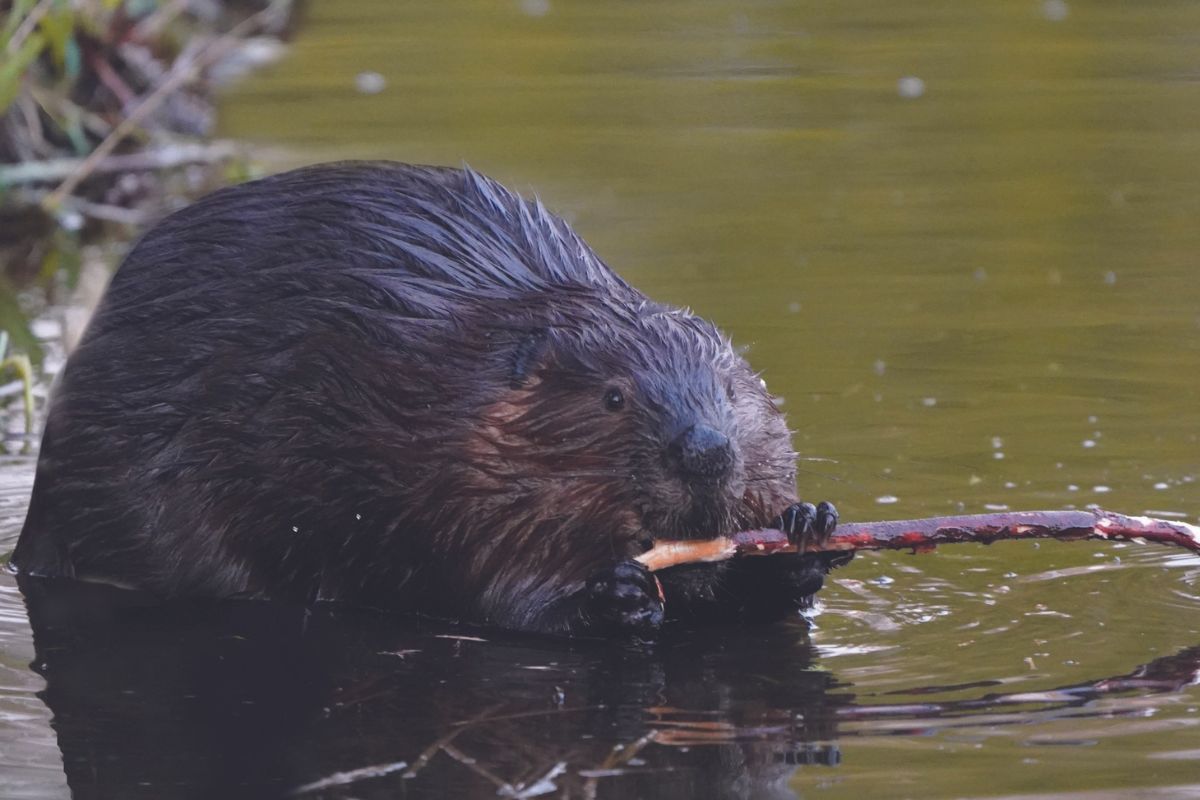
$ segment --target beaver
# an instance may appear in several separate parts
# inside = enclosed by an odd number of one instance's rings
[[[802,537],[826,537],[837,523],[834,507],[799,502],[789,429],[762,381],[714,325],[686,311],[653,302],[618,276],[559,218],[475,171],[384,162],[349,162],[308,167],[222,190],[164,219],[136,245],[117,271],[78,349],[69,358],[50,406],[28,515],[12,560],[20,573],[101,581],[164,596],[257,597],[306,602],[337,601],[545,633],[652,633],[669,618],[697,621],[780,618],[809,603],[837,556],[793,556],[674,568],[654,576],[632,558],[661,538],[704,537],[773,524]]]

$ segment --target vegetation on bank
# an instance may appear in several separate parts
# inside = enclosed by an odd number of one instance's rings
[[[5,347],[0,352],[0,404],[28,402],[29,390],[16,391],[12,383],[25,358],[40,364],[43,353],[30,321],[47,306],[67,301],[77,284],[91,244],[127,240],[148,221],[216,187],[246,178],[249,167],[244,154],[231,143],[212,140],[215,120],[214,89],[278,54],[295,18],[295,0],[0,0],[0,329]],[[18,378],[28,384],[27,368]]]

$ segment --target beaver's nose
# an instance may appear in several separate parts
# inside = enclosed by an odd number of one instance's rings
[[[695,424],[683,431],[671,444],[668,449],[671,455],[677,462],[682,471],[690,475],[705,478],[721,478],[729,472],[734,462],[734,454],[729,438],[718,431],[703,425]]]

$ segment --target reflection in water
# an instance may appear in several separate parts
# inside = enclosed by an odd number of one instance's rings
[[[21,582],[34,628],[38,671],[48,682],[41,696],[52,711],[68,780],[75,799],[122,797],[524,797],[550,793],[571,797],[795,797],[788,783],[798,770],[831,767],[839,762],[838,736],[918,735],[962,726],[997,726],[1058,718],[1144,716],[1146,694],[1177,691],[1197,679],[1200,645],[1160,659],[1125,675],[1038,692],[997,693],[998,681],[904,690],[905,702],[890,702],[887,694],[858,699],[827,672],[810,669],[815,653],[803,629],[788,625],[678,633],[652,645],[557,640],[471,630],[329,606],[314,611],[260,602],[189,603],[165,607],[136,594],[107,587],[23,578]],[[960,698],[910,702],[924,694]]]
[[[964,727],[1018,725],[1064,719],[1078,720],[1093,717],[1111,719],[1127,716],[1146,716],[1147,707],[1142,698],[1149,694],[1180,691],[1189,686],[1200,684],[1200,644],[1138,667],[1129,673],[1046,690],[1003,693],[987,691],[979,697],[924,703],[854,705],[838,708],[839,735],[876,734],[884,732],[925,735],[941,730]],[[994,688],[1002,681],[980,681],[974,683],[946,686],[931,686],[894,692],[908,697]],[[859,727],[850,723],[858,721],[867,722]]]
[[[1087,505],[1197,514],[1200,429],[1200,136],[1200,81],[1195,80],[1200,3],[1070,3],[1067,17],[1048,18],[1041,2],[888,3],[668,2],[432,3],[311,3],[309,22],[284,67],[258,74],[223,104],[223,134],[291,148],[288,162],[360,156],[475,166],[545,198],[633,283],[658,299],[691,306],[729,331],[781,396],[803,454],[835,460],[801,462],[804,495],[835,498],[846,519],[922,516],[1003,504],[1014,509]],[[544,776],[571,796],[699,791],[730,794],[927,798],[1092,792],[1091,796],[1200,795],[1200,687],[1188,684],[1200,636],[1198,565],[1153,548],[1015,545],[860,558],[827,588],[816,673],[808,640],[793,627],[715,632],[635,652],[482,634],[490,643],[436,637],[456,632],[330,609],[310,616],[266,606],[114,610],[95,601],[94,617],[33,596],[41,668],[77,797],[268,796],[325,780],[305,797],[497,796],[494,779],[531,791]],[[28,633],[6,575],[0,582],[0,796],[62,797],[43,717],[37,715]],[[0,468],[0,480],[24,483],[8,505],[0,485],[0,551],[16,539],[33,466]],[[355,92],[355,76],[369,69],[387,80],[382,93]],[[906,75],[925,82],[921,96],[903,95],[897,82]]]
[[[314,611],[256,602],[157,606],[134,594],[105,587],[22,579],[38,649],[35,667],[48,681],[42,697],[51,709],[73,797],[263,797],[298,792],[312,797],[460,797],[531,796],[552,784],[573,796],[705,796],[792,796],[786,782],[799,764],[837,762],[833,720],[849,697],[830,693],[832,678],[808,669],[814,653],[802,632],[787,626],[680,637],[645,646],[479,635],[423,622],[397,624],[397,618],[331,608]]]

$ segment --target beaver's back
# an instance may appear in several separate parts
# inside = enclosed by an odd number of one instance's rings
[[[233,285],[251,285],[263,299],[284,299],[297,293],[311,295],[326,287],[319,284],[321,274],[336,287],[356,280],[371,287],[371,293],[351,292],[357,301],[419,316],[443,317],[447,309],[433,299],[493,291],[501,295],[572,285],[633,292],[567,225],[546,211],[540,203],[527,201],[473,171],[382,162],[345,162],[303,168],[217,192],[161,222],[137,244],[116,274],[90,333],[94,335],[160,314],[167,317],[194,308],[206,298],[235,299]],[[297,274],[319,283],[295,285]]]

